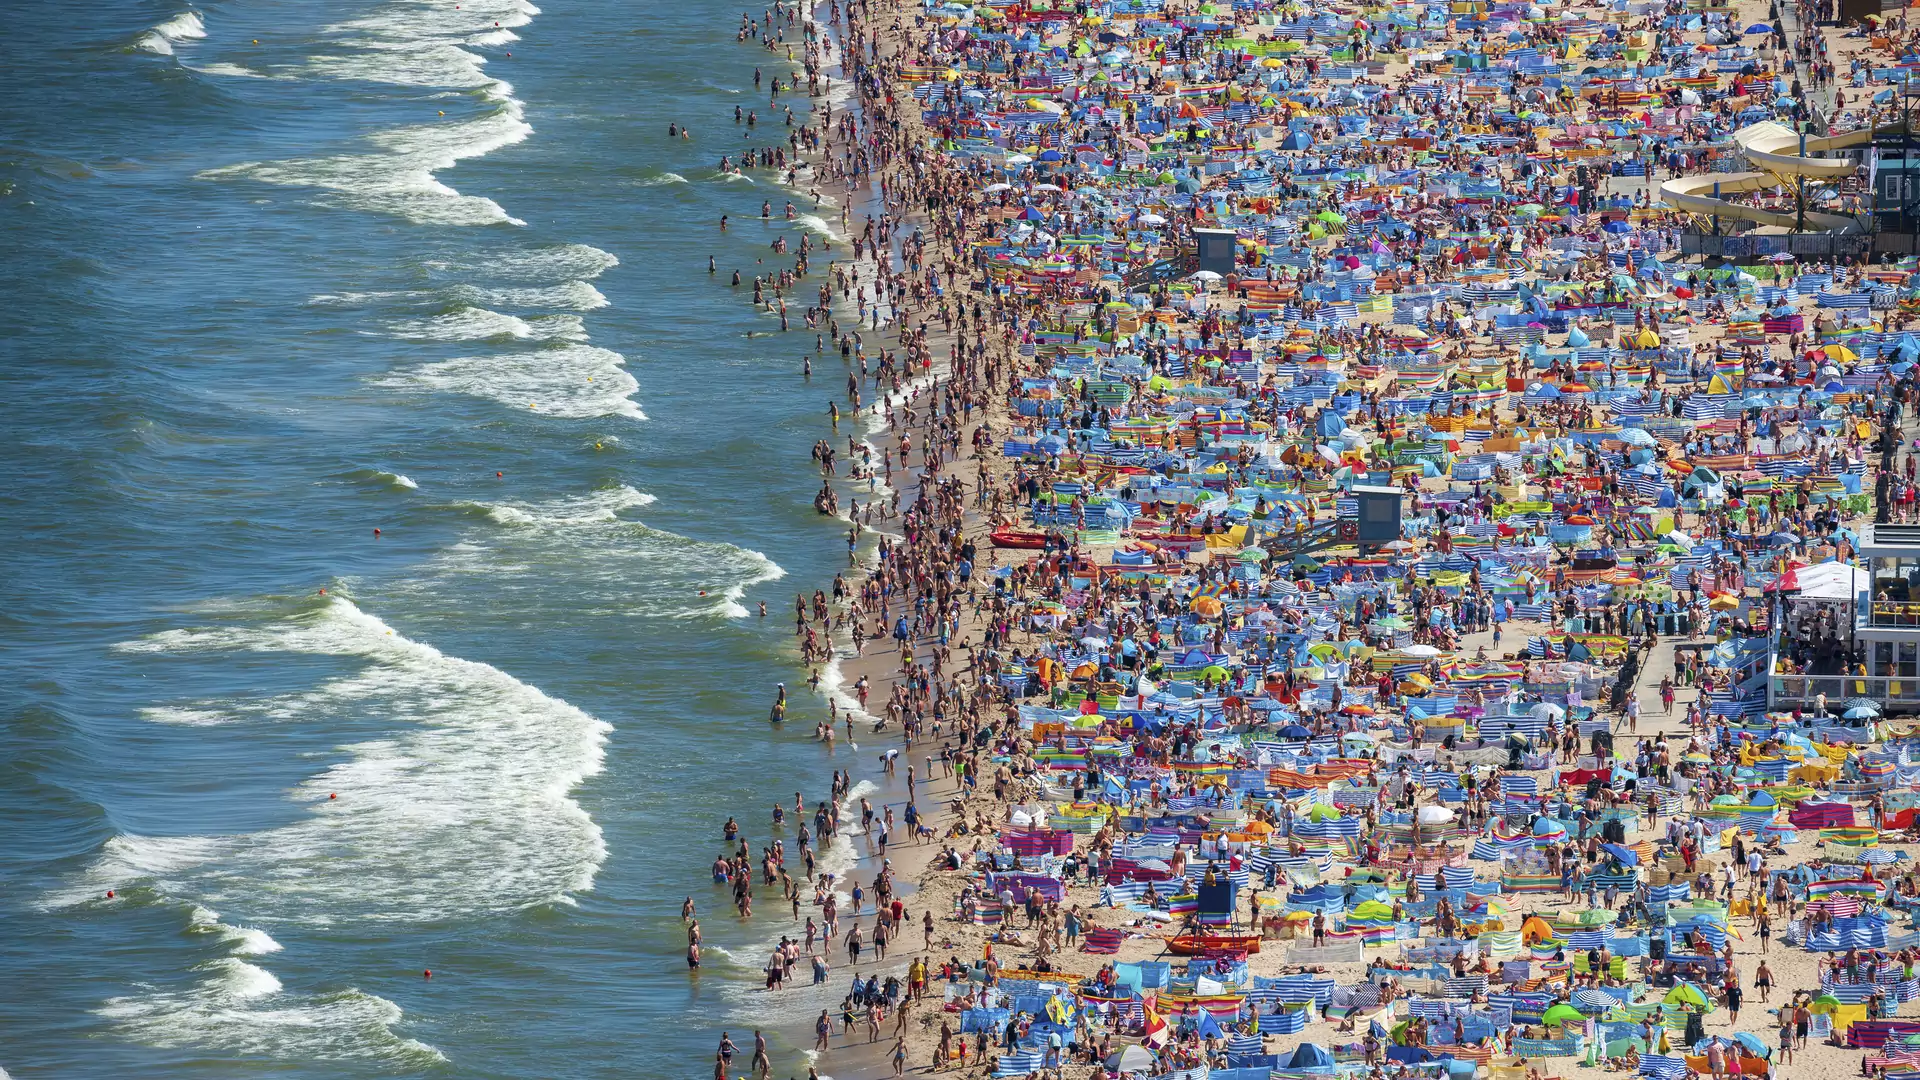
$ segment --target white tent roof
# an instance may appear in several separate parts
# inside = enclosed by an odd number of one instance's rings
[[[1870,589],[1871,577],[1866,570],[1839,562],[1827,562],[1818,565],[1799,568],[1795,573],[1800,585],[1799,598],[1807,600],[1854,602],[1860,592]]]

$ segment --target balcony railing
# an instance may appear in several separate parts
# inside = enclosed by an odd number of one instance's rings
[[[1920,601],[1872,601],[1866,625],[1878,628],[1908,628],[1920,630]]]
[[[1920,677],[1893,676],[1791,675],[1772,676],[1772,709],[1785,712],[1797,706],[1810,711],[1818,696],[1825,694],[1828,711],[1838,716],[1843,700],[1863,696],[1880,701],[1891,710],[1920,711]]]

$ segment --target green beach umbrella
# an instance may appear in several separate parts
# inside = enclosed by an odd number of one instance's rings
[[[1584,1023],[1585,1017],[1579,1010],[1567,1003],[1559,1003],[1548,1009],[1543,1015],[1542,1020],[1547,1025],[1562,1025],[1570,1023]]]
[[[1683,981],[1677,983],[1665,996],[1662,1000],[1665,1005],[1685,1005],[1705,1009],[1708,1003],[1705,995],[1697,985]]]

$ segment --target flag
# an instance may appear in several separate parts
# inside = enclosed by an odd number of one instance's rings
[[[1167,1022],[1150,1006],[1143,1006],[1144,1020],[1143,1042],[1157,1049],[1166,1045],[1170,1039],[1171,1029]]]

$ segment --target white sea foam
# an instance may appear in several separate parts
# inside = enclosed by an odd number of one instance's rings
[[[262,955],[280,951],[283,947],[264,931],[254,928],[230,925],[220,922],[218,913],[196,904],[189,914],[189,929],[192,933],[213,935],[231,946],[236,955]]]
[[[545,283],[566,280],[590,280],[619,264],[619,259],[610,253],[587,244],[566,244],[543,247],[479,254],[453,261],[437,261],[426,263],[429,268],[506,282]]]
[[[563,498],[531,504],[476,504],[486,509],[490,517],[499,524],[519,526],[556,527],[604,523],[619,520],[620,511],[648,506],[656,501],[656,497],[623,484],[613,488],[602,489],[584,496]]]
[[[418,484],[409,477],[403,474],[382,472],[377,475],[386,479],[391,486],[402,489],[413,490],[418,489]]]
[[[796,223],[828,239],[839,239],[838,235],[828,223],[821,216],[810,214],[800,214],[795,219]]]
[[[240,959],[225,958],[197,968],[202,980],[187,990],[158,990],[110,999],[97,1011],[130,1039],[158,1047],[195,1047],[248,1055],[326,1060],[377,1060],[401,1067],[426,1067],[446,1059],[431,1046],[395,1034],[391,1028],[401,1020],[401,1009],[388,1000],[355,989],[320,995],[287,994],[273,975]]]
[[[525,318],[501,313],[480,307],[463,306],[428,318],[397,321],[391,325],[395,335],[406,339],[424,341],[463,341],[505,338],[519,340],[584,340],[586,335],[583,322],[578,315],[560,315]]]
[[[673,172],[666,172],[656,176],[637,181],[637,186],[650,187],[690,183],[685,177]]]
[[[371,152],[237,164],[200,173],[203,179],[247,178],[266,183],[324,190],[328,204],[395,215],[417,223],[449,225],[523,224],[489,198],[463,195],[438,179],[435,173],[525,139],[532,130],[509,84],[486,75],[486,58],[462,47],[474,35],[488,35],[526,24],[539,9],[517,0],[483,0],[455,5],[408,3],[391,5],[367,17],[326,28],[337,49],[309,58],[308,70],[325,78],[470,92],[485,106],[481,113],[392,129],[367,136]]]
[[[141,717],[149,722],[169,725],[202,727],[220,725],[233,722],[236,718],[229,713],[213,709],[165,706],[140,709]]]
[[[366,137],[376,152],[267,162],[250,162],[208,170],[198,174],[200,179],[250,179],[275,185],[316,188],[329,192],[328,201],[353,209],[392,214],[419,224],[458,225],[525,224],[489,198],[463,195],[434,176],[457,163],[524,140],[533,129],[524,121],[519,103],[509,99],[487,114],[467,119],[400,127]]]
[[[145,31],[136,39],[135,46],[141,50],[160,55],[174,55],[173,45],[180,42],[206,38],[205,24],[198,14],[191,12],[183,12]]]
[[[481,578],[500,595],[545,595],[547,576],[565,566],[569,612],[680,618],[746,618],[746,594],[752,586],[785,577],[785,570],[762,553],[723,542],[700,540],[652,527],[629,512],[651,505],[654,497],[624,485],[536,502],[480,502],[463,504],[500,528],[495,534],[447,548],[410,590],[436,595],[450,579]]]
[[[585,311],[607,306],[608,300],[594,285],[584,280],[572,280],[557,285],[492,287],[463,285],[454,287],[455,294],[479,304],[526,309],[555,309]]]
[[[309,299],[308,304],[316,306],[359,306],[390,301],[416,298],[426,295],[416,290],[386,290],[382,291],[350,291],[338,293],[318,294]]]
[[[493,400],[510,408],[572,419],[620,416],[643,421],[646,417],[632,397],[640,387],[624,367],[626,360],[621,354],[593,346],[570,344],[532,352],[466,357],[414,367],[375,380],[375,384],[389,389],[452,392]]]
[[[202,65],[191,66],[190,69],[204,74],[220,76],[274,80],[283,80],[291,78],[291,76],[273,74],[235,64],[224,62],[215,62]]]
[[[459,659],[405,637],[342,597],[263,628],[253,624],[172,630],[117,646],[124,651],[189,657],[239,651],[333,656],[356,662],[358,669],[305,692],[269,699],[257,707],[315,721],[379,723],[391,731],[341,748],[347,757],[294,789],[311,812],[289,826],[238,836],[171,838],[114,837],[72,888],[50,898],[56,906],[97,898],[104,889],[142,882],[209,907],[241,907],[260,922],[325,923],[344,915],[363,920],[422,921],[516,911],[589,888],[605,853],[598,825],[570,798],[571,788],[600,769],[607,724],[486,664]]]
[[[198,14],[191,12],[184,12],[155,26],[152,30],[171,40],[177,41],[206,38],[206,32],[204,22]]]
[[[731,587],[723,593],[723,599],[719,607],[719,614],[732,619],[747,618],[751,613],[742,602],[751,586],[783,578],[786,574],[785,570],[761,552],[742,548],[743,552],[754,565],[754,573],[747,579]]]

